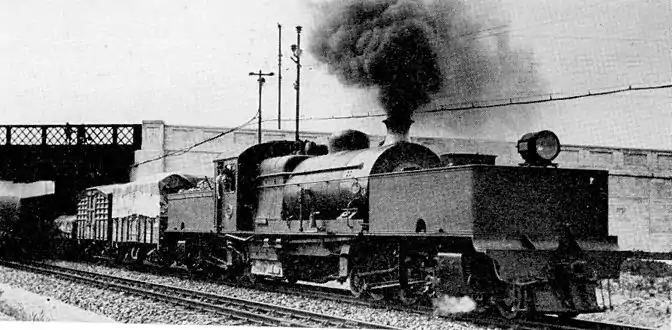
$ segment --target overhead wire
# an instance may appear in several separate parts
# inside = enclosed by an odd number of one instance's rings
[[[523,37],[528,38],[538,38],[561,39],[588,40],[595,40],[616,41],[639,42],[651,43],[660,42],[669,42],[669,38],[638,38],[620,37],[598,36],[584,36],[578,35],[574,36],[564,35],[533,35],[527,34]]]
[[[566,96],[553,96],[553,94],[542,94],[527,96],[528,97],[535,97],[546,96],[542,99],[526,100],[519,99],[515,101],[511,98],[505,98],[448,104],[435,109],[416,112],[419,114],[424,113],[436,113],[458,111],[463,111],[504,107],[509,107],[517,105],[525,105],[565,101],[616,94],[631,92],[653,90],[668,89],[672,88],[672,84],[657,85],[635,87],[631,86],[596,92],[589,91],[583,94],[578,94]],[[299,119],[306,121],[350,119],[357,119],[388,116],[385,113],[365,114],[341,116],[319,117],[305,117]],[[296,120],[293,118],[281,118],[280,121],[291,121]],[[483,104],[495,101],[502,101],[505,100],[509,102],[501,102],[493,104]],[[269,118],[268,121],[277,121],[277,118]]]

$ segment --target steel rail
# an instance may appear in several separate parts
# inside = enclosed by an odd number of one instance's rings
[[[557,317],[548,315],[542,315],[534,317],[509,320],[486,313],[476,312],[468,314],[437,315],[449,321],[467,323],[488,327],[497,326],[497,327],[523,329],[580,330],[656,330],[653,328],[643,327],[612,322],[583,320],[584,319],[561,319]],[[428,306],[405,306],[398,304],[392,304],[388,301],[363,300],[350,296],[348,290],[338,294],[338,289],[327,288],[301,284],[294,284],[295,289],[291,290],[288,286],[277,286],[270,289],[287,294],[298,294],[313,298],[325,299],[375,308],[401,311],[425,315],[434,315],[434,309]]]
[[[326,327],[380,329],[400,329],[395,327],[315,313],[297,309],[249,300],[174,287],[132,279],[46,264],[13,262],[2,260],[0,265],[23,270],[57,276],[66,279],[131,293],[157,300],[214,313],[233,317],[254,324],[266,326],[297,327]]]
[[[388,301],[380,301],[355,298],[346,290],[299,283],[291,284],[283,282],[260,282],[258,286],[265,291],[306,297],[314,299],[323,299],[327,300],[379,309],[400,311],[424,315],[436,315],[450,321],[490,327],[494,326],[506,328],[529,329],[574,330],[580,329],[587,330],[653,330],[653,328],[642,327],[618,323],[577,319],[562,319],[553,316],[545,315],[524,319],[509,320],[499,317],[495,317],[490,314],[477,312],[466,314],[441,315],[434,312],[434,308],[422,305],[406,306]],[[169,272],[167,276],[175,276],[186,278],[185,274],[181,273]],[[46,266],[64,268],[68,270],[73,268],[55,266],[44,264]],[[227,284],[211,280],[205,280],[210,283]],[[385,328],[396,329],[393,327],[381,326]],[[162,276],[166,276],[165,272],[160,272]],[[363,329],[367,326],[358,326]]]

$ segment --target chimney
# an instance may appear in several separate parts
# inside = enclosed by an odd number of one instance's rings
[[[411,117],[401,116],[396,116],[394,117],[389,117],[383,121],[387,128],[387,133],[384,141],[382,145],[389,145],[394,144],[400,142],[409,142],[409,134],[410,126],[415,122],[409,118]]]

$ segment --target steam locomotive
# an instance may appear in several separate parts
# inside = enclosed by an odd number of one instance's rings
[[[107,232],[100,239],[117,251],[132,251],[134,258],[162,264],[182,264],[193,270],[239,279],[250,284],[262,279],[324,283],[330,281],[348,282],[353,295],[370,299],[397,299],[408,305],[435,295],[470,296],[481,306],[491,307],[509,319],[522,313],[550,313],[568,317],[605,310],[610,280],[619,277],[620,265],[630,254],[619,250],[616,237],[608,235],[608,175],[607,171],[559,168],[553,162],[562,148],[555,133],[543,131],[524,135],[516,146],[525,162],[517,166],[495,166],[495,156],[463,154],[436,155],[430,148],[407,141],[411,120],[384,120],[389,131],[383,144],[372,147],[366,133],[350,130],[331,136],[328,146],[277,140],[253,146],[234,157],[214,161],[215,181],[211,190],[191,192],[165,193],[166,206],[144,228],[153,232],[136,241],[123,234],[123,220],[108,214],[99,228]],[[94,220],[83,217],[75,232],[80,232]],[[89,243],[73,234],[82,247]]]

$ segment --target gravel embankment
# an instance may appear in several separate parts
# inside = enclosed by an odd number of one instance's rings
[[[109,290],[100,289],[51,277],[8,268],[0,267],[0,282],[35,293],[56,299],[66,303],[71,304],[92,312],[109,317],[118,322],[129,323],[148,323],[181,325],[186,324],[209,325],[221,325],[230,326],[237,325],[238,321],[211,314],[192,311],[176,306]]]
[[[612,287],[613,292],[612,302],[614,306],[614,310],[598,314],[589,314],[580,316],[580,318],[597,321],[605,321],[623,323],[638,326],[660,329],[672,329],[671,321],[672,319],[672,277],[645,277],[636,275],[622,274],[618,283]]]
[[[470,324],[450,322],[444,318],[397,311],[391,311],[335,302],[325,299],[314,299],[278,293],[267,292],[251,289],[239,288],[223,285],[188,280],[167,276],[161,276],[96,265],[57,261],[51,264],[100,273],[126,277],[145,281],[217,294],[247,299],[319,313],[376,323],[390,325],[401,328],[418,329],[483,329]],[[90,310],[87,306],[82,307]]]

